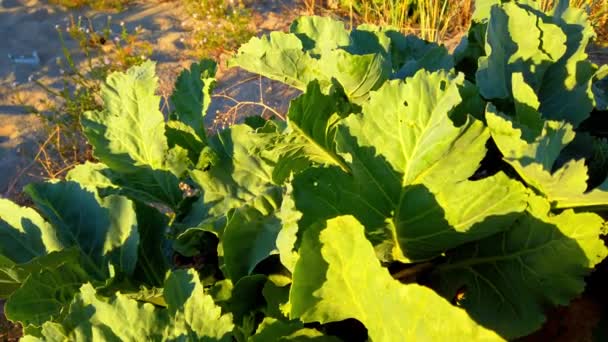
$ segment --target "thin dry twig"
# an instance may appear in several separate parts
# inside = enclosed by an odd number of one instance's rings
[[[42,144],[38,143],[38,150],[31,162],[19,171],[19,172],[13,179],[5,192],[4,196],[8,197],[14,190],[19,181],[24,174],[34,177],[38,177],[42,176],[43,179],[57,179],[64,173],[80,163],[81,161],[76,148],[74,150],[73,160],[70,161],[69,158],[65,157],[61,151],[61,128],[57,125]],[[60,161],[59,163],[52,157],[47,149],[48,145],[56,138],[57,153]],[[30,170],[35,164],[39,164],[47,175],[45,176],[33,174]]]
[[[219,94],[227,94],[228,91],[241,85],[254,80],[258,78],[258,77],[259,76],[256,75],[246,78],[243,79],[235,83],[234,83],[227,87],[222,90]]]
[[[223,98],[226,99],[235,103],[235,107],[234,105],[233,108],[238,107],[249,105],[254,106],[258,106],[264,108],[264,110],[267,110],[271,112],[276,116],[282,120],[286,120],[285,119],[284,115],[280,113],[273,108],[269,106],[262,102],[248,101],[242,101],[238,100],[231,96],[223,94],[216,94],[211,97]]]
[[[19,172],[11,182],[8,187],[6,193],[5,191],[5,196],[7,196],[11,193],[18,182],[25,172],[35,165],[47,144],[48,144],[56,134],[59,134],[59,127],[56,127],[55,129],[40,146],[38,152],[30,163],[25,167],[19,171]],[[43,152],[46,153],[46,151]]]

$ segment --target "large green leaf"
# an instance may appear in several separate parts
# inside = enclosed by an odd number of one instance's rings
[[[59,182],[27,185],[26,190],[39,210],[48,222],[32,209],[20,207],[7,200],[1,200],[0,205],[3,209],[0,215],[0,254],[2,262],[0,266],[0,293],[4,297],[16,290],[30,274],[37,274],[46,268],[53,268],[72,263],[83,266],[89,276],[88,280],[104,280],[110,276],[110,265],[114,272],[119,272],[127,275],[133,273],[137,259],[139,239],[135,214],[132,202],[123,197],[113,195],[100,199],[93,188],[85,188],[74,182]]]
[[[138,248],[137,263],[133,273],[134,278],[148,286],[162,286],[163,281],[166,273],[169,269],[169,264],[167,256],[167,247],[166,234],[169,220],[167,216],[162,214],[156,209],[139,202],[135,202],[135,210],[137,219],[140,242]]]
[[[566,49],[564,56],[548,68],[538,93],[541,104],[540,111],[544,117],[553,120],[564,120],[576,127],[588,117],[594,106],[595,101],[592,89],[592,83],[598,67],[589,61],[586,51],[589,44],[595,36],[594,30],[588,17],[587,11],[584,7],[579,8],[569,5],[569,0],[559,0],[553,11],[549,13],[550,17],[542,16],[543,20],[550,20],[560,27],[566,35],[567,39],[565,43]]]
[[[588,180],[587,167],[583,159],[566,161],[559,169],[553,170],[561,151],[574,139],[575,134],[571,125],[567,123],[556,121],[538,121],[542,126],[542,130],[538,133],[534,130],[497,112],[493,106],[489,106],[485,116],[493,138],[503,155],[505,160],[515,169],[525,182],[545,195],[554,206],[561,208],[567,208],[604,205],[608,204],[608,181],[588,192],[587,178]]]
[[[394,31],[389,31],[385,34],[391,39],[391,56],[394,73],[392,77],[402,79],[413,76],[419,70],[423,69],[431,72],[442,70],[448,71],[454,67],[454,61],[452,57],[444,46],[429,42],[412,35],[403,36],[401,33]]]
[[[113,265],[114,271],[131,274],[136,266],[139,240],[136,217],[132,202],[124,197],[112,195],[100,199],[96,192],[80,186],[77,182],[65,182],[29,184],[25,190],[41,213],[45,216],[53,227],[55,236],[65,248],[75,247],[81,252],[83,265],[89,272],[103,279],[109,274],[109,266]]]
[[[188,151],[188,157],[193,164],[197,163],[200,155],[206,143],[196,132],[192,127],[180,121],[175,120],[171,120],[166,123],[165,130],[165,134],[167,138],[167,141],[170,147],[180,146]]]
[[[37,273],[44,269],[54,269],[66,263],[74,262],[77,263],[80,261],[78,251],[74,249],[67,249],[38,256],[27,262],[23,263],[16,263],[0,253],[0,298],[7,298],[15,291],[20,288],[30,275]]]
[[[68,172],[65,179],[77,182],[86,187],[97,188],[105,194],[113,193],[127,196],[141,202],[158,203],[163,203],[176,209],[184,196],[179,188],[179,181],[171,171],[163,170],[155,170],[145,167],[139,168],[135,173],[123,173],[115,172],[103,163],[93,163],[88,162],[77,166]]]
[[[364,324],[372,341],[414,340],[427,341],[449,340],[472,341],[484,341],[501,340],[496,334],[475,323],[464,310],[455,307],[430,289],[415,284],[407,285],[402,284],[392,278],[386,269],[382,268],[376,257],[372,246],[365,237],[363,226],[353,217],[345,216],[330,220],[306,231],[300,249],[300,257],[296,265],[290,294],[291,318],[299,318],[304,322],[333,322],[354,318]]]
[[[456,70],[465,73],[467,80],[474,81],[478,66],[478,60],[481,56],[485,56],[485,46],[487,26],[487,22],[481,23],[473,21],[466,35],[461,40],[458,46],[455,48],[453,53]],[[476,6],[476,10],[481,8]]]
[[[224,253],[224,263],[226,268],[227,276],[235,283],[243,277],[251,274],[256,265],[271,255],[277,253],[276,240],[281,227],[280,221],[273,215],[265,216],[258,211],[250,207],[244,207],[234,211],[229,215],[227,223],[223,233],[221,241]]]
[[[155,169],[162,168],[168,147],[164,135],[164,118],[159,109],[160,97],[155,94],[157,79],[154,72],[155,63],[148,61],[139,66],[131,68],[125,73],[112,73],[103,85],[101,92],[104,102],[105,110],[98,112],[85,112],[83,124],[86,136],[94,148],[95,156],[114,170],[128,172],[139,166],[148,166]]]
[[[52,226],[47,222],[33,209],[19,206],[6,199],[0,199],[0,255],[11,260],[13,264],[24,263],[29,261],[39,256],[45,255],[51,252],[60,250],[65,247],[60,239],[58,239]]]
[[[169,334],[169,338],[174,338],[190,340],[206,339],[222,341],[231,341],[230,336],[234,326],[232,322],[232,314],[222,314],[220,308],[216,306],[211,296],[205,293],[204,289],[199,280],[198,274],[194,270],[186,271],[182,270],[172,272],[165,282],[164,296],[168,306],[168,313],[172,319],[171,326],[173,331]]]
[[[486,22],[489,20],[491,8],[495,5],[500,5],[502,2],[502,0],[475,0],[475,9],[472,18],[472,22]]]
[[[370,101],[364,104],[362,115],[352,115],[341,122],[337,136],[337,149],[346,162],[352,174],[347,174],[336,168],[306,170],[294,178],[294,194],[297,209],[304,213],[300,225],[305,227],[319,220],[343,214],[355,215],[366,227],[368,237],[378,248],[381,259],[420,260],[435,257],[447,249],[503,230],[525,207],[526,192],[524,187],[501,173],[478,181],[469,181],[486,152],[485,143],[489,135],[482,123],[469,117],[461,126],[455,126],[449,114],[461,101],[459,87],[464,81],[462,75],[455,79],[442,72],[432,73],[421,71],[412,78],[403,81],[390,81],[372,95]]]
[[[515,222],[510,230],[448,252],[448,261],[435,272],[440,292],[448,298],[455,298],[457,292],[464,291],[464,299],[458,301],[476,321],[510,339],[526,335],[540,328],[545,319],[544,314],[548,305],[565,305],[584,290],[584,278],[596,264],[608,255],[608,251],[599,237],[603,222],[602,218],[592,213],[577,213],[567,210],[558,215],[551,214],[546,200],[540,197],[531,197],[527,215]]]
[[[514,2],[509,2],[502,5],[492,7],[487,30],[485,51],[487,56],[479,58],[479,66],[476,77],[482,95],[486,98],[511,98],[511,74],[517,72],[523,73],[525,78],[535,88],[539,86],[545,73],[551,64],[555,62],[566,53],[566,36],[558,26],[552,23],[540,20],[538,12],[520,5]]]
[[[335,20],[329,17],[310,16],[306,17],[301,17],[295,20],[290,27],[290,32],[301,38],[305,50],[313,54],[320,54],[341,47],[349,45],[350,41],[349,33],[345,28],[343,22]]]
[[[22,208],[4,200],[1,204],[12,211],[2,215],[2,232],[8,238],[0,240],[2,257],[8,261],[2,267],[2,294],[11,294],[6,307],[8,317],[25,325],[40,325],[60,313],[64,306],[69,303],[81,284],[93,281],[102,283],[117,274],[129,276],[134,272],[138,259],[139,237],[137,222],[132,202],[124,197],[111,195],[101,199],[93,188],[82,186],[74,182],[29,184],[25,189],[38,209],[49,222],[45,221],[31,209]],[[19,246],[18,250],[8,249],[11,244]]]
[[[267,122],[265,126],[254,129],[248,125],[236,125],[212,137],[206,150],[209,154],[209,165],[203,169],[196,169],[191,172],[191,177],[200,187],[202,193],[200,199],[193,203],[187,215],[176,222],[179,233],[176,246],[181,253],[196,254],[196,250],[191,248],[206,231],[215,234],[222,234],[227,213],[231,210],[247,206],[263,215],[267,215],[273,212],[280,206],[282,193],[280,185],[292,170],[289,162],[282,163],[286,168],[279,172],[278,159],[284,152],[280,146],[291,148],[282,141],[283,136],[276,132],[279,128],[272,122]],[[283,172],[283,176],[277,177],[277,173]]]
[[[319,60],[319,67],[321,72],[330,80],[337,80],[350,100],[355,103],[361,103],[369,97],[369,92],[378,89],[389,77],[392,69],[390,61],[381,53],[353,54],[346,50],[338,49],[326,53],[321,56]]]
[[[179,187],[179,180],[169,171],[154,170],[147,168],[140,168],[137,173],[129,174],[120,174],[115,172],[100,162],[96,164],[85,163],[72,170],[77,172],[69,172],[65,178],[79,183],[86,187],[97,188],[102,195],[114,194],[123,195],[139,202],[153,203],[176,210],[183,199],[183,194]],[[178,163],[187,166],[185,159]]]
[[[240,47],[236,56],[230,61],[229,66],[238,66],[244,69],[284,83],[299,89],[304,90],[307,84],[315,79],[319,77],[318,65],[318,61],[305,52],[302,42],[296,35],[276,31],[272,31],[269,35],[258,38],[254,37],[247,43]]]
[[[288,184],[279,210],[276,215],[281,220],[281,228],[276,239],[276,245],[279,252],[281,263],[291,272],[292,272],[298,257],[297,253],[295,250],[297,239],[298,239],[297,234],[299,229],[298,225],[298,221],[302,218],[302,214],[296,209],[296,205],[293,196],[293,188],[292,184]]]
[[[214,217],[209,217],[207,207],[203,202],[202,197],[198,197],[185,211],[186,215],[180,215],[172,222],[171,231],[172,249],[181,255],[191,257],[201,253],[201,241],[211,234],[220,237],[226,224],[226,216]]]
[[[185,70],[178,76],[174,90],[171,96],[171,100],[175,108],[175,115],[179,121],[192,128],[203,142],[206,141],[206,135],[204,123],[204,119],[211,100],[211,93],[215,85],[216,63],[211,60],[203,60],[199,63],[193,63],[189,70]]]
[[[204,203],[210,216],[223,216],[231,209],[249,205],[261,211],[266,214],[278,206],[280,198],[280,190],[273,180],[273,169],[279,156],[273,156],[266,153],[267,146],[272,146],[271,142],[276,137],[276,133],[259,133],[247,125],[236,125],[210,138],[209,145],[213,150],[216,157],[207,170],[194,170],[190,173],[193,179],[201,188]]]
[[[154,341],[179,340],[230,341],[233,327],[231,315],[221,314],[221,309],[215,305],[211,296],[205,294],[196,272],[180,270],[171,273],[165,281],[164,295],[168,308],[155,308],[152,304],[146,303],[142,304],[119,293],[109,299],[99,298],[91,284],[84,285],[70,306],[68,315],[59,323],[48,322],[43,325],[40,337],[47,341],[89,341],[97,339],[111,341],[133,341],[150,340]],[[35,336],[25,336],[24,341],[38,340]]]
[[[290,33],[274,32],[261,38],[254,38],[248,43],[242,46],[230,63],[245,69],[282,82],[304,91],[310,82],[317,81],[325,94],[337,83],[352,103],[361,103],[368,99],[370,92],[377,89],[389,78],[402,78],[413,75],[418,68],[433,71],[452,68],[453,61],[445,48],[424,42],[420,39],[407,37],[394,30],[387,30],[369,25],[362,25],[349,33],[342,22],[333,19],[314,16],[299,18],[293,22]]]
[[[115,184],[119,186],[118,193],[142,202],[163,204],[173,209],[178,208],[179,204],[183,198],[183,194],[179,186],[179,180],[174,173],[168,170],[156,170],[145,167],[141,167],[135,173],[126,173],[122,174],[109,170],[103,173]],[[180,164],[185,165],[187,160],[182,160]]]
[[[429,183],[439,187],[448,182],[458,182],[469,177],[477,168],[478,164],[486,153],[484,145],[489,135],[480,122],[472,120],[459,127],[455,126],[448,114],[461,102],[459,87],[464,81],[462,74],[455,78],[443,72],[429,73],[421,70],[413,77],[402,81],[391,81],[378,91],[363,107],[363,115],[353,115],[345,119],[337,138],[340,152],[351,155],[353,163],[358,154],[365,154],[365,148],[374,150],[376,154],[382,156],[390,167],[401,174],[399,183],[403,186],[410,184]],[[450,172],[452,179],[439,178],[437,173]],[[453,170],[446,171],[444,165],[452,165]],[[456,157],[460,162],[455,163]]]
[[[10,320],[19,322],[25,326],[32,325],[39,326],[46,322],[58,317],[63,307],[68,305],[82,284],[87,283],[90,279],[90,275],[80,267],[77,253],[63,254],[64,262],[60,265],[53,268],[45,268],[38,272],[32,273],[25,281],[19,289],[14,292],[5,304],[5,311],[6,315]]]
[[[114,73],[109,76],[101,91],[105,109],[101,111],[84,112],[82,122],[84,133],[93,148],[95,157],[112,169],[107,176],[116,184],[126,188],[122,192],[142,201],[162,202],[174,208],[181,199],[178,176],[183,172],[183,164],[187,163],[186,153],[175,149],[169,150],[165,132],[164,118],[159,109],[160,96],[155,95],[157,79],[154,73],[154,63],[146,62],[141,65],[130,68],[126,73]]]
[[[261,291],[266,303],[266,307],[263,311],[267,317],[271,317],[283,320],[287,319],[290,310],[289,301],[290,284],[282,286],[275,284],[272,280],[268,280]]]
[[[291,102],[288,113],[288,120],[289,126],[302,141],[301,146],[302,153],[308,158],[313,161],[320,164],[338,165],[347,171],[347,168],[342,159],[336,154],[335,145],[335,139],[337,123],[340,121],[342,108],[340,109],[341,99],[337,94],[327,95],[323,94],[317,82],[313,82],[309,84],[305,93]],[[289,145],[296,145],[293,141],[289,141]]]
[[[592,82],[598,67],[587,60],[586,47],[594,35],[592,27],[588,21],[584,10],[567,6],[567,1],[560,0],[559,4],[551,13],[544,13],[532,2],[507,2],[501,5],[492,7],[486,34],[485,57],[480,57],[476,78],[481,94],[487,99],[514,99],[511,74],[522,73],[526,83],[537,93],[540,104],[539,112],[547,119],[567,121],[576,127],[589,116],[595,102],[595,98],[592,89]]]
[[[268,36],[260,38],[254,38],[248,43],[242,46],[231,64],[240,66],[245,69],[282,82],[302,90],[313,80],[317,80],[323,89],[328,88],[334,79],[340,84],[349,98],[354,102],[359,102],[367,98],[369,91],[376,89],[389,77],[392,69],[390,62],[380,51],[358,53],[355,48],[349,50],[347,46],[340,47],[337,45],[344,42],[339,33],[335,37],[338,41],[314,40],[328,38],[327,34],[318,31],[299,32],[293,34],[273,32]],[[296,30],[303,29],[308,30],[313,25],[327,27],[327,19],[319,18],[313,18],[294,23],[291,27]],[[305,52],[305,47],[312,50]],[[359,50],[368,50],[363,47]],[[316,52],[322,52],[319,56]]]
[[[108,176],[111,172],[105,164],[101,163],[95,163],[87,161],[83,164],[77,165],[66,174],[66,180],[77,182],[84,187],[90,187],[94,189],[116,188],[116,186]]]

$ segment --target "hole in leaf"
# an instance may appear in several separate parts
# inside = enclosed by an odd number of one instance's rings
[[[492,176],[501,171],[504,172],[512,178],[522,181],[516,171],[507,163],[503,160],[503,156],[491,137],[485,144],[487,151],[478,168],[470,178],[468,179],[474,181],[483,179]]]

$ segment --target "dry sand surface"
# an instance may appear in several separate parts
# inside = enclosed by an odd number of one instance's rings
[[[67,10],[40,0],[0,0],[0,195],[9,196],[19,191],[23,185],[40,175],[31,161],[38,149],[38,142],[47,134],[39,118],[23,109],[25,104],[39,108],[47,93],[29,80],[33,78],[56,89],[61,87],[60,70],[55,60],[63,56],[55,25],[65,30],[69,15],[89,17],[97,30],[103,28],[110,14],[117,31],[121,20],[130,31],[138,26],[142,28],[141,38],[151,43],[154,49],[151,59],[158,61],[157,70],[160,80],[159,93],[169,94],[178,73],[193,62],[194,58],[188,54],[179,38],[186,37],[193,23],[179,1],[167,1],[149,0],[134,3],[121,13],[102,12],[87,9]],[[237,69],[226,70],[220,63],[216,92],[224,92],[239,99],[257,100],[261,88],[265,91],[271,88],[274,94],[278,86],[266,79],[260,88],[260,79]],[[255,1],[252,26],[260,32],[277,29],[285,29],[296,15],[293,4],[287,1]],[[39,55],[40,65],[19,64],[10,59],[8,55],[31,57],[34,51]],[[284,109],[287,103],[285,93],[273,98],[265,97],[270,105]],[[219,99],[211,113],[224,111],[230,103]],[[77,53],[77,43],[67,38],[67,46],[72,52]],[[244,79],[251,80],[234,87],[235,83]],[[84,58],[76,56],[76,63],[84,63]],[[219,62],[224,62],[228,55],[222,55]],[[18,174],[18,181],[14,182]]]

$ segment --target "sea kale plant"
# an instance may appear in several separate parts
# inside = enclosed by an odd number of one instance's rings
[[[211,135],[204,126],[214,84],[215,64],[205,59],[180,75],[171,98],[173,111],[167,121],[159,110],[154,64],[148,61],[125,72],[111,74],[101,89],[105,109],[83,113],[82,126],[98,162],[79,165],[64,180],[27,185],[33,208],[21,207],[6,199],[0,200],[0,296],[6,299],[6,317],[23,325],[26,341],[156,341],[167,340],[240,341],[487,341],[515,339],[540,329],[548,309],[567,304],[584,290],[585,278],[608,253],[601,236],[605,232],[608,191],[606,144],[608,98],[605,84],[608,69],[588,61],[585,49],[594,35],[584,12],[561,1],[552,12],[542,12],[534,2],[479,2],[469,34],[452,55],[441,46],[384,27],[362,26],[349,32],[341,22],[319,16],[296,19],[288,33],[274,32],[243,45],[231,63],[302,90],[291,103],[285,121],[255,117]]]

